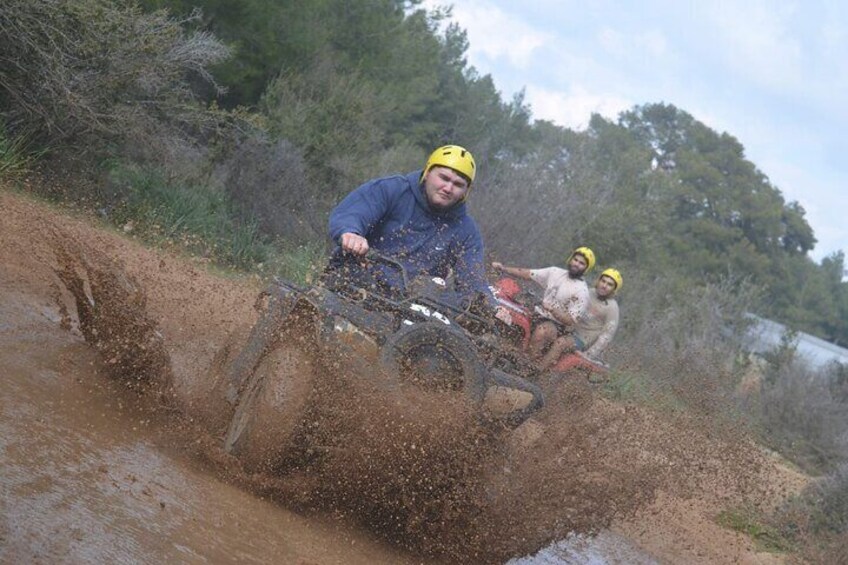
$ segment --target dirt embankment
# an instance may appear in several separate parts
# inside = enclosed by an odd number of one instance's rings
[[[252,306],[260,288],[255,279],[232,279],[211,275],[203,263],[144,248],[127,238],[1,191],[0,255],[3,314],[0,337],[5,366],[24,365],[37,352],[59,351],[52,369],[57,377],[34,392],[22,384],[27,371],[12,371],[6,385],[31,410],[4,411],[5,458],[13,462],[3,473],[3,525],[0,542],[22,557],[55,557],[66,547],[100,547],[63,520],[77,519],[57,505],[44,507],[56,518],[28,529],[12,522],[33,520],[39,508],[25,503],[38,490],[68,501],[84,481],[66,485],[50,457],[26,458],[24,446],[36,437],[47,454],[60,440],[52,425],[78,426],[79,444],[62,445],[61,457],[79,459],[80,444],[107,439],[110,427],[121,430],[122,464],[102,464],[116,491],[88,523],[139,533],[123,556],[143,555],[150,531],[184,536],[185,542],[156,542],[154,554],[215,559],[227,556],[226,547],[195,542],[211,533],[231,540],[274,536],[272,545],[234,543],[243,558],[257,562],[278,561],[282,544],[304,563],[403,561],[393,547],[402,547],[413,560],[496,561],[530,553],[574,531],[589,532],[612,526],[660,561],[695,563],[761,563],[773,558],[756,553],[750,540],[716,526],[712,518],[722,509],[748,501],[770,505],[799,486],[803,478],[792,476],[731,430],[700,421],[670,420],[639,408],[605,401],[585,381],[564,382],[537,421],[508,436],[479,429],[463,410],[427,396],[383,398],[368,386],[367,370],[340,360],[320,360],[319,401],[311,413],[310,443],[281,475],[248,474],[220,449],[220,430],[213,422],[221,405],[210,403],[209,391],[223,352],[241,341],[257,316]],[[130,510],[145,491],[161,495],[159,512],[179,507],[179,529],[165,527],[167,519]],[[160,461],[147,486],[135,493],[132,479],[146,470],[116,475],[112,469],[146,465],[132,458],[165,460],[168,455],[182,462]],[[75,399],[79,407],[61,421],[37,415],[57,395]],[[252,507],[247,491],[276,502],[263,525],[248,517],[235,506]],[[152,479],[159,473],[194,483],[181,503],[182,487]],[[38,488],[20,486],[28,468],[47,481]],[[339,539],[325,534],[328,520],[345,531]],[[38,349],[23,347],[29,336],[46,343]],[[208,498],[215,509],[208,516],[199,498]],[[85,440],[83,421],[99,431]],[[128,448],[136,432],[145,449]],[[307,519],[276,513],[291,507]],[[373,535],[392,544],[386,549],[373,542]],[[365,532],[356,535],[349,525],[365,526]],[[98,412],[96,417],[81,416],[78,410]],[[83,393],[98,383],[90,398]]]

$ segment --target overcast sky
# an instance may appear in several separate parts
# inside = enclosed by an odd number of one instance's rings
[[[744,145],[747,156],[789,200],[799,200],[819,242],[811,255],[817,260],[840,249],[848,253],[848,159],[843,155],[848,145],[848,1],[742,1],[688,2],[657,0],[587,2],[567,0],[426,0],[426,6],[453,5],[453,19],[469,33],[469,62],[482,74],[490,74],[505,100],[523,88],[534,118],[546,119],[573,129],[585,128],[592,111],[614,120],[621,111],[638,104],[671,103],[717,131],[730,133]]]

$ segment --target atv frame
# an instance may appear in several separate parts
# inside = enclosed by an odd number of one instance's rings
[[[401,263],[372,252],[363,263],[348,259],[343,267],[326,270],[318,284],[306,288],[278,279],[259,297],[260,315],[245,344],[226,369],[223,383],[224,395],[233,412],[224,443],[226,451],[241,458],[248,466],[258,467],[264,462],[281,456],[292,443],[298,424],[308,406],[306,390],[311,388],[317,358],[350,357],[352,349],[340,350],[340,345],[352,336],[377,348],[381,372],[389,377],[388,386],[411,386],[464,394],[486,423],[514,428],[545,404],[541,388],[530,380],[536,373],[518,346],[521,330],[499,321],[483,295],[472,301],[459,301],[440,279],[420,278],[411,281]],[[531,398],[527,404],[495,418],[484,409],[484,396],[492,386],[521,391]],[[380,281],[380,270],[391,270],[400,284],[389,288]]]

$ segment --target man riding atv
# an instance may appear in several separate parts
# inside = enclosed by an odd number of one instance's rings
[[[495,300],[484,277],[482,240],[474,221],[467,215],[464,202],[476,174],[473,156],[462,147],[450,145],[434,150],[422,171],[372,180],[353,191],[332,211],[329,233],[339,245],[318,284],[305,288],[278,279],[264,294],[259,318],[244,346],[226,366],[219,390],[223,390],[228,404],[221,413],[231,414],[224,447],[250,467],[266,467],[297,442],[309,404],[315,374],[341,370],[343,379],[364,377],[388,393],[398,387],[412,386],[429,391],[459,395],[480,413],[482,423],[515,427],[543,405],[542,391],[526,378],[533,368],[503,348],[504,334],[515,331],[495,317]],[[483,405],[488,394],[497,388],[524,392],[523,400],[496,414]]]
[[[428,159],[423,170],[374,179],[360,186],[343,199],[331,213],[329,224],[330,236],[339,246],[331,261],[330,268],[343,268],[345,253],[363,257],[372,248],[399,261],[410,276],[426,275],[445,279],[452,273],[455,288],[459,295],[469,301],[480,295],[493,306],[493,298],[485,278],[482,239],[474,221],[467,212],[465,203],[476,175],[476,164],[470,152],[458,145],[446,145],[435,150]],[[397,272],[386,272],[387,286],[396,286]]]
[[[619,308],[614,296],[620,289],[623,283],[623,278],[619,271],[613,268],[608,268],[601,273],[594,286],[589,292],[589,302],[585,311],[578,319],[573,334],[559,337],[553,344],[565,352],[576,351],[582,352],[591,359],[597,359],[611,342],[617,330],[619,322]]]
[[[619,318],[618,304],[614,297],[623,284],[623,277],[617,269],[608,268],[601,273],[594,285],[589,291],[587,308],[576,318],[572,329],[566,330],[555,339],[537,367],[541,370],[562,373],[578,368],[588,372],[591,379],[597,379],[606,372],[606,365],[599,360],[602,353],[610,344],[618,328]],[[533,306],[520,299],[521,289],[513,278],[505,277],[495,282],[495,295],[500,308],[498,315],[504,322],[521,330],[518,334],[520,348],[531,354],[531,337],[534,323],[544,320],[534,313]],[[493,263],[497,269],[509,272],[499,263]]]
[[[529,352],[533,358],[539,359],[539,369],[545,370],[552,366],[564,352],[564,348],[558,338],[572,333],[577,321],[586,309],[589,301],[589,292],[583,275],[591,270],[595,263],[595,256],[593,251],[587,247],[578,247],[568,256],[565,269],[554,266],[542,269],[533,269],[505,266],[499,262],[492,262],[493,268],[519,278],[527,280],[532,280],[544,288],[544,296],[541,305],[535,307],[534,326],[529,345]]]

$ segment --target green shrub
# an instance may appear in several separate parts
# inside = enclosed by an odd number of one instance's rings
[[[680,412],[685,411],[687,406],[684,398],[676,394],[674,388],[667,385],[663,380],[659,380],[646,373],[637,371],[611,370],[602,390],[605,396],[613,400],[621,402],[631,402],[668,412]]]
[[[187,33],[182,26],[199,18],[198,12],[182,20],[171,19],[165,10],[145,14],[130,0],[4,0],[0,5],[0,104],[13,130],[30,129],[48,137],[53,144],[85,135],[87,142],[144,137],[154,143],[161,125],[195,123],[201,108],[193,104],[196,86],[203,83],[216,85],[206,68],[227,58],[229,50],[212,36],[202,31]]]
[[[319,240],[326,230],[326,216],[316,203],[311,192],[301,152],[286,140],[272,141],[256,129],[235,143],[224,148],[225,154],[215,166],[216,173],[240,217],[257,221],[261,232],[273,239],[280,239],[297,244],[306,244]]]
[[[716,518],[717,523],[723,526],[745,534],[754,539],[758,548],[764,551],[773,552],[787,552],[793,549],[792,543],[780,530],[769,523],[769,518],[753,508],[747,507],[722,511]]]
[[[848,533],[848,463],[841,466],[832,474],[812,485],[805,493],[808,504],[812,507],[812,529],[816,532],[824,531],[839,534]]]
[[[43,152],[33,149],[30,136],[25,135],[10,136],[1,123],[0,126],[0,178],[5,178],[18,176],[28,171],[29,167],[34,163]]]
[[[325,246],[315,242],[302,245],[285,244],[281,242],[277,245],[275,253],[269,260],[269,264],[263,267],[262,271],[300,284],[308,284],[313,282],[320,270],[325,265],[327,258]]]
[[[838,363],[815,371],[801,358],[786,357],[785,362],[768,365],[763,381],[760,397],[752,416],[762,429],[767,442],[790,459],[808,471],[816,473],[830,472],[848,460],[848,384],[842,381],[844,369]]]
[[[276,139],[286,139],[302,150],[312,184],[321,188],[313,191],[314,197],[322,199],[325,206],[329,207],[345,194],[366,180],[380,174],[403,172],[423,166],[427,152],[399,135],[393,141],[388,135],[389,123],[397,110],[397,102],[387,98],[384,84],[376,86],[358,71],[344,68],[342,56],[331,51],[318,53],[305,73],[286,72],[269,84],[260,104],[260,109],[267,119],[270,132]]]
[[[155,170],[130,166],[114,166],[110,172],[111,182],[118,195],[118,201],[109,215],[112,222],[123,229],[149,241],[175,243],[190,252],[207,256],[220,264],[248,270],[257,264],[266,262],[273,253],[273,247],[260,236],[255,222],[237,220],[224,193],[199,185],[169,182]]]
[[[843,464],[828,476],[819,479],[810,484],[801,494],[790,499],[779,509],[771,520],[784,538],[792,540],[798,547],[801,554],[811,563],[848,563],[848,464]]]

